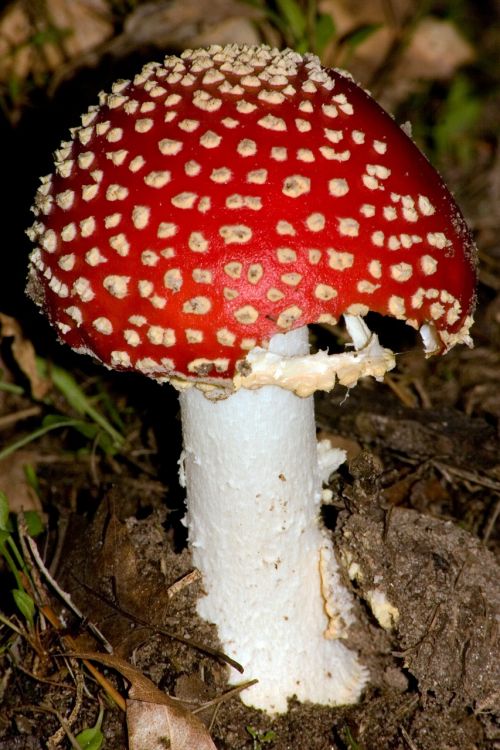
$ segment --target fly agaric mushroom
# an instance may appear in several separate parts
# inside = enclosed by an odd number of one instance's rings
[[[319,522],[320,488],[312,392],[333,387],[336,379],[349,386],[368,373],[380,379],[394,364],[394,353],[382,347],[361,318],[370,310],[397,318],[420,330],[428,354],[469,342],[475,283],[475,254],[469,231],[449,191],[410,139],[380,107],[343,72],[323,68],[316,57],[263,47],[214,46],[148,65],[131,81],[119,81],[83,116],[82,123],[56,153],[56,172],[42,179],[35,203],[29,293],[51,320],[63,342],[117,370],[136,370],[160,382],[169,381],[180,390],[184,443],[182,471],[187,489],[189,540],[195,565],[202,571],[206,594],[199,601],[199,614],[217,624],[222,646],[259,682],[246,692],[244,701],[273,713],[286,710],[288,696],[332,705],[356,701],[368,678],[367,671],[343,642],[353,618],[350,595],[342,585],[331,542]],[[334,323],[343,314],[355,348],[339,355],[308,354],[307,323]]]

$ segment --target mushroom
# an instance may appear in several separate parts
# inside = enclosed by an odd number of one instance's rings
[[[331,539],[319,521],[321,489],[312,394],[318,389],[330,390],[337,380],[351,388],[365,374],[381,379],[394,365],[394,352],[381,346],[362,318],[369,310],[399,318],[420,331],[427,354],[445,351],[459,343],[470,344],[475,278],[475,249],[462,215],[443,182],[402,129],[345,72],[323,68],[315,56],[268,48],[231,46],[194,50],[147,65],[132,81],[120,80],[92,106],[56,153],[55,173],[43,178],[35,199],[29,293],[54,325],[61,341],[117,370],[136,370],[160,382],[171,382],[180,392],[184,445],[181,472],[187,491],[187,521],[193,561],[203,574],[205,595],[199,599],[199,614],[217,625],[222,646],[258,683],[245,692],[244,701],[272,713],[286,711],[288,697],[334,705],[357,701],[369,675],[345,641],[354,618],[352,597],[342,582]],[[343,315],[354,347],[342,354],[309,353],[307,323],[335,323]]]

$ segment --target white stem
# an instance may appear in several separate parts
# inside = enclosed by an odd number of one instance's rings
[[[225,400],[212,402],[194,388],[180,394],[184,440],[184,467],[187,492],[189,539],[194,563],[202,573],[206,595],[199,600],[198,614],[217,625],[223,649],[245,667],[244,679],[258,678],[259,683],[242,694],[243,701],[272,713],[286,711],[288,696],[329,705],[355,702],[366,682],[367,674],[353,653],[340,641],[352,620],[350,596],[341,584],[330,540],[319,524],[320,484],[312,397],[301,398],[278,386],[265,386],[256,390],[242,389]],[[287,355],[303,355],[308,351],[307,328],[272,338],[270,350]],[[231,677],[236,683],[242,677],[235,672]]]

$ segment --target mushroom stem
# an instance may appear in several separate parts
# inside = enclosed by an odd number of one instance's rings
[[[331,540],[320,521],[321,484],[316,443],[313,397],[301,398],[277,386],[265,386],[256,390],[242,389],[226,400],[211,401],[194,388],[180,394],[184,441],[183,463],[187,493],[187,522],[193,561],[202,573],[206,595],[199,600],[198,611],[203,618],[216,624],[223,649],[245,667],[245,678],[260,680],[241,696],[246,703],[273,713],[286,711],[288,697],[330,705],[356,702],[368,676],[355,655],[340,641],[353,619],[350,596],[341,584]],[[272,337],[270,351],[289,356],[302,355],[308,352],[307,328]],[[234,673],[234,682],[242,678]]]

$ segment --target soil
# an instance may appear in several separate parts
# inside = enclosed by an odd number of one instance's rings
[[[346,582],[355,596],[357,621],[348,639],[370,671],[370,684],[357,705],[333,709],[291,701],[288,713],[274,718],[244,706],[236,694],[227,695],[226,670],[214,628],[199,619],[194,608],[202,586],[192,568],[182,525],[183,497],[177,482],[177,460],[181,446],[175,391],[131,376],[108,373],[55,345],[52,334],[23,296],[28,244],[12,259],[11,277],[1,279],[1,310],[17,321],[38,354],[70,371],[86,392],[115,405],[127,436],[126,448],[115,454],[98,449],[72,430],[53,431],[0,463],[0,487],[18,507],[37,507],[47,526],[37,543],[54,577],[83,615],[79,618],[40,580],[46,606],[34,639],[12,639],[4,624],[0,633],[0,750],[29,750],[72,746],[60,723],[74,734],[95,723],[101,702],[104,706],[104,750],[127,749],[126,717],[82,666],[80,658],[65,659],[63,655],[103,651],[106,642],[164,693],[181,698],[204,721],[218,750],[492,750],[500,747],[498,717],[500,661],[497,630],[500,605],[497,520],[500,509],[500,250],[498,243],[500,167],[497,135],[490,124],[500,117],[498,99],[485,96],[484,121],[474,130],[473,161],[442,160],[441,169],[458,196],[477,238],[481,265],[473,350],[454,349],[445,357],[426,360],[410,328],[372,316],[369,324],[399,352],[398,369],[382,383],[364,381],[350,393],[341,388],[316,397],[318,436],[347,449],[348,461],[330,480],[331,500],[323,506],[323,520],[335,540]],[[151,55],[147,44],[130,54],[131,37],[115,35],[126,51],[107,50],[91,67],[71,69],[48,96],[37,89],[13,117],[2,120],[4,164],[14,174],[7,251],[23,246],[22,229],[30,223],[28,211],[39,173],[49,170],[48,153],[94,97],[97,79],[123,77]],[[70,404],[55,390],[33,399],[34,376],[24,366],[33,353],[13,348],[13,335],[4,336],[0,352],[1,379],[11,387],[0,389],[0,448],[37,429],[46,412],[75,416]],[[9,573],[0,556],[0,614],[20,621],[11,604]],[[316,328],[312,333],[316,347],[338,347],[345,333],[339,329]],[[131,683],[108,665],[95,665],[123,696]],[[495,46],[490,32],[477,56],[490,57]],[[36,469],[36,482],[26,483],[26,464]],[[59,630],[50,625],[51,611],[59,618]],[[377,607],[374,592],[383,592],[383,607]],[[477,87],[486,85],[478,62]]]

